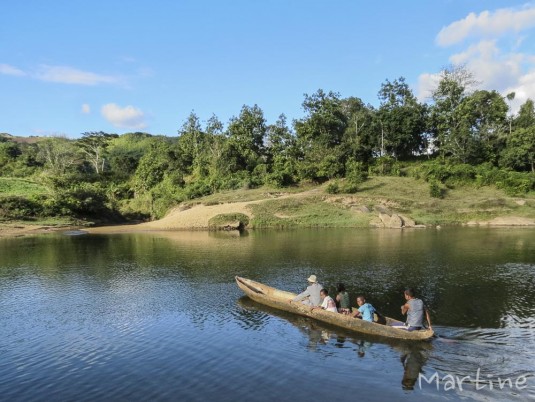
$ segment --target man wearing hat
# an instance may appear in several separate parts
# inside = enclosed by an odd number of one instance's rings
[[[308,279],[309,285],[306,290],[301,293],[289,302],[295,302],[303,300],[302,303],[308,305],[313,306],[317,306],[321,305],[321,301],[320,292],[323,288],[323,286],[317,282],[316,275],[311,275]]]

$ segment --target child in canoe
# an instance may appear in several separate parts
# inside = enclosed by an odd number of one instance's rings
[[[367,303],[365,299],[362,295],[357,297],[356,301],[358,306],[359,306],[357,310],[353,315],[354,316],[352,317],[364,319],[362,320],[373,322],[374,320],[374,314],[376,311],[374,307],[369,303]]]
[[[311,308],[314,309],[321,308],[327,311],[338,313],[338,311],[334,299],[328,295],[328,290],[323,288],[320,292],[320,296],[322,300],[322,302],[321,306]]]

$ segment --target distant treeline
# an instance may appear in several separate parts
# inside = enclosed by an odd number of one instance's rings
[[[222,190],[268,185],[278,187],[292,186],[306,181],[319,183],[334,179],[327,191],[347,193],[358,191],[358,186],[369,174],[410,175],[430,181],[430,193],[440,198],[441,186],[448,184],[496,185],[515,195],[535,189],[535,105],[528,99],[513,116],[509,112],[514,93],[502,97],[497,91],[475,90],[471,74],[465,68],[450,68],[444,70],[428,104],[419,102],[402,77],[382,84],[378,94],[380,106],[375,108],[356,97],[342,98],[336,93],[319,90],[311,95],[306,94],[303,101],[304,117],[289,123],[283,113],[273,125],[267,122],[260,106],[245,106],[225,126],[215,115],[203,123],[193,111],[179,129],[177,137],[157,136],[138,132],[120,135],[101,132],[86,132],[77,140],[60,137],[37,138],[33,141],[19,141],[14,137],[0,134],[0,176],[31,179],[47,188],[47,193],[24,196],[0,195],[0,217],[8,218],[38,215],[58,215],[107,219],[126,217],[160,217],[172,205]]]

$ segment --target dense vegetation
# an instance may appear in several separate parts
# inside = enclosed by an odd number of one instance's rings
[[[77,140],[59,137],[25,138],[0,133],[0,219],[30,219],[45,216],[64,216],[101,221],[158,218],[172,205],[227,189],[250,188],[266,185],[273,187],[291,187],[305,182],[322,183],[331,180],[326,190],[331,193],[355,193],[369,175],[411,176],[428,182],[431,196],[441,198],[448,187],[463,185],[483,186],[494,185],[512,195],[520,195],[535,190],[535,106],[532,100],[525,101],[517,114],[510,114],[509,102],[514,98],[514,92],[503,98],[497,91],[474,90],[472,77],[464,67],[444,70],[428,104],[418,101],[403,78],[384,81],[378,93],[380,106],[375,108],[356,97],[341,98],[339,94],[320,90],[303,98],[304,117],[289,123],[283,113],[273,125],[267,122],[260,106],[243,106],[237,117],[232,117],[226,126],[214,115],[204,123],[193,111],[180,128],[176,138],[137,132],[120,135],[98,132],[86,132]]]

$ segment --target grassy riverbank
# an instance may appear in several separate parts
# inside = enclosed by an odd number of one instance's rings
[[[372,176],[360,186],[356,194],[328,194],[329,182],[319,186],[307,185],[283,189],[265,187],[221,192],[176,205],[163,219],[138,225],[123,226],[123,231],[138,230],[180,230],[213,228],[216,221],[225,226],[225,217],[247,215],[246,228],[348,227],[379,227],[384,226],[379,216],[396,214],[419,225],[457,225],[462,224],[535,225],[535,194],[531,192],[521,197],[508,196],[505,192],[492,186],[475,187],[467,186],[445,187],[441,198],[432,198],[428,182],[407,177]],[[32,227],[41,232],[75,225],[90,226],[92,222],[76,221],[65,218],[47,218],[36,220],[24,220],[1,222],[0,233],[16,234],[19,226],[23,232],[33,232]],[[114,225],[113,230],[118,231],[118,227]]]
[[[204,228],[208,227],[208,221],[218,215],[245,214],[249,217],[248,228],[339,227],[358,227],[383,226],[379,216],[398,214],[417,225],[454,225],[463,224],[530,225],[535,224],[535,194],[529,193],[522,197],[512,197],[493,187],[474,187],[464,186],[445,188],[441,199],[431,197],[428,183],[411,177],[372,177],[360,186],[358,193],[352,194],[329,194],[327,190],[329,183],[319,186],[295,187],[288,191],[263,187],[251,190],[240,190],[218,193],[183,204],[171,211],[163,219],[147,224],[152,229],[173,229]]]

